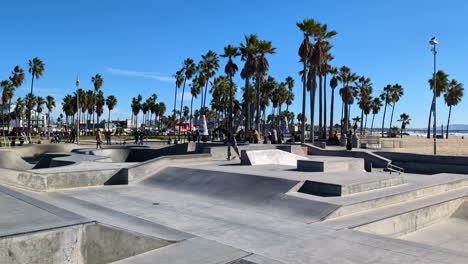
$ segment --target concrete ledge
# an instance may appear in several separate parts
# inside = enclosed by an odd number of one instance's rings
[[[364,171],[364,160],[355,158],[328,158],[330,159],[324,158],[326,159],[321,159],[313,160],[309,159],[297,160],[297,169],[301,171],[320,172],[341,172],[360,171]]]
[[[281,150],[277,149],[269,149],[267,150],[241,150],[241,164],[246,165],[282,165],[295,166],[299,160],[307,160],[307,158],[303,156],[298,155]]]

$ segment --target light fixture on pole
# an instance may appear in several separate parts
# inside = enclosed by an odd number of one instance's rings
[[[77,76],[76,83],[76,88],[77,112],[77,119],[76,132],[77,144],[79,144],[80,134],[80,112],[79,95],[79,84],[80,82]]]
[[[434,155],[438,154],[437,153],[436,136],[437,138],[436,131],[436,100],[437,90],[436,69],[436,58],[437,52],[436,47],[438,43],[436,37],[433,37],[428,43],[434,47],[430,50],[433,52],[434,57],[434,61],[433,68],[434,66],[433,73],[433,93],[434,93],[432,109],[433,113],[433,147]]]

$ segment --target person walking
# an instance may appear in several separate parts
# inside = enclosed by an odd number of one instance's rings
[[[275,127],[272,127],[272,133],[271,131],[272,137],[272,141],[271,139],[272,144],[277,144],[278,142],[278,135],[277,131]]]
[[[352,130],[349,130],[346,136],[347,141],[346,144],[346,149],[348,150],[352,150],[352,142],[353,134]]]
[[[96,130],[96,149],[102,149],[102,135],[100,130],[98,130],[100,129]]]

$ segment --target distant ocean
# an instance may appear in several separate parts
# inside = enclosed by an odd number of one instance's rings
[[[449,138],[459,138],[463,137],[468,139],[468,131],[464,131],[450,132],[449,130]],[[427,132],[417,131],[408,131],[407,133],[411,136],[420,136],[425,137],[427,136]],[[440,135],[441,133],[440,129],[439,131],[438,129],[437,134]],[[444,138],[446,134],[446,133],[444,130]],[[432,129],[431,131],[431,137],[432,135]]]

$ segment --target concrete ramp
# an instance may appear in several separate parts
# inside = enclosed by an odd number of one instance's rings
[[[240,204],[247,207],[253,207],[257,210],[270,214],[277,215],[285,215],[292,218],[298,218],[303,221],[312,222],[318,221],[333,211],[337,209],[338,205],[291,196],[286,193],[300,183],[300,181],[244,174],[222,172],[188,168],[169,167],[163,170],[151,177],[139,183],[141,185],[184,193],[192,194],[208,198]]]
[[[268,149],[264,150],[241,150],[241,164],[246,165],[279,165],[296,166],[298,160],[307,160],[306,157],[295,154],[281,150],[277,149]]]
[[[34,165],[31,164],[22,159],[16,152],[12,151],[0,151],[0,168],[10,169],[15,170],[27,170],[32,169]]]

